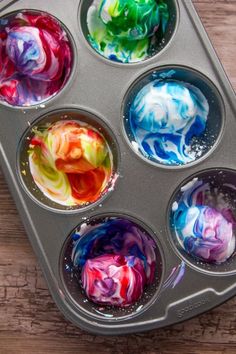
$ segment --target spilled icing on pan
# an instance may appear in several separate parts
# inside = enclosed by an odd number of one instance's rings
[[[70,75],[72,67],[73,57],[71,44],[65,31],[59,22],[52,16],[43,12],[33,11],[22,11],[4,17],[0,19],[0,101],[3,101],[13,106],[29,106],[42,103],[59,92],[63,87],[67,81]]]
[[[173,267],[173,268],[171,272],[165,281],[161,290],[162,291],[164,291],[166,289],[170,288],[174,289],[182,280],[185,274],[186,266],[186,265],[184,261],[183,261],[177,266]]]
[[[71,256],[73,267],[73,271],[81,274],[81,279],[82,285],[88,298],[95,303],[103,305],[109,305],[121,307],[126,307],[133,304],[140,299],[146,287],[154,282],[157,261],[155,251],[156,245],[149,235],[139,226],[129,219],[117,217],[107,217],[88,224],[84,223],[72,234],[73,246]]]
[[[205,132],[209,110],[209,106],[206,98],[198,88],[190,84],[183,82],[170,79],[155,79],[142,87],[130,104],[128,120],[133,140],[132,145],[141,152],[143,156],[155,162],[167,165],[179,165],[186,164],[200,157],[203,151],[199,145],[196,149],[191,148],[195,138],[200,136]]]
[[[97,201],[107,190],[112,183],[113,173],[113,158],[112,153],[105,139],[94,127],[76,120],[61,120],[54,123],[50,123],[33,128],[33,134],[29,142],[29,147],[28,154],[30,171],[34,181],[38,187],[47,198],[61,205],[68,206],[83,206]]]
[[[162,36],[164,35],[169,18],[169,12],[167,4],[164,0],[103,0],[94,0],[87,13],[87,23],[89,34],[88,39],[93,48],[99,53],[110,60],[127,63],[137,62],[145,59],[151,55],[160,40],[158,39],[157,35]]]
[[[192,256],[209,263],[222,263],[231,257],[235,250],[235,238],[236,220],[228,196],[232,190],[230,186],[222,186],[228,190],[224,193],[209,182],[204,182],[195,178],[186,185],[182,187],[180,199],[175,201],[172,206],[172,218],[171,223],[180,247]]]

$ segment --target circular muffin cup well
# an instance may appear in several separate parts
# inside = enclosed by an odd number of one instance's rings
[[[61,251],[59,266],[62,284],[62,290],[66,296],[71,300],[78,309],[95,319],[98,318],[105,321],[116,321],[136,316],[147,309],[157,298],[160,290],[164,271],[163,253],[154,233],[145,225],[135,218],[119,213],[112,212],[105,214],[97,214],[80,223],[70,234],[66,240]],[[86,238],[86,231],[82,232],[89,225],[96,229],[96,225],[111,220],[118,219],[127,220],[133,223],[141,231],[145,233],[149,240],[152,240],[155,246],[156,262],[154,280],[152,284],[147,285],[141,298],[135,303],[127,307],[118,307],[107,305],[96,304],[88,299],[81,285],[80,276],[74,267],[71,255],[73,247],[73,242],[74,235],[80,234],[80,239]]]
[[[146,64],[148,60],[159,55],[168,45],[172,40],[176,32],[178,24],[179,13],[178,4],[176,0],[165,0],[169,10],[169,19],[165,31],[164,36],[157,31],[157,35],[153,35],[156,37],[156,41],[155,46],[151,48],[149,55],[144,59],[137,62],[129,62],[131,63],[123,62],[119,62],[115,60],[111,60],[97,51],[89,42],[89,32],[87,22],[87,14],[89,9],[94,2],[94,0],[82,0],[79,6],[78,19],[80,28],[84,36],[85,42],[90,50],[94,55],[96,57],[103,60],[109,64],[122,66],[139,65]]]
[[[182,66],[172,65],[162,67],[158,67],[147,72],[137,78],[127,91],[122,104],[121,116],[122,122],[122,130],[126,141],[135,154],[144,161],[154,166],[169,169],[180,169],[197,164],[198,163],[211,154],[218,144],[223,132],[225,117],[225,111],[223,101],[219,92],[215,85],[203,74],[191,68]],[[205,131],[198,137],[194,141],[193,145],[191,145],[196,153],[196,158],[192,161],[182,164],[173,163],[167,164],[144,154],[135,137],[131,127],[130,116],[130,109],[133,101],[142,88],[155,80],[159,80],[162,84],[171,80],[185,84],[189,84],[199,89],[206,99],[209,105],[209,113],[207,118]],[[200,151],[198,152],[198,147]]]
[[[168,233],[171,245],[176,254],[190,266],[197,271],[210,274],[216,276],[222,276],[236,274],[236,248],[230,257],[221,263],[209,262],[198,257],[189,254],[183,247],[179,241],[179,237],[175,228],[174,215],[179,212],[179,204],[183,199],[185,200],[192,201],[192,194],[186,194],[198,188],[201,194],[201,199],[203,202],[196,200],[196,195],[194,195],[194,201],[193,206],[206,206],[224,213],[225,206],[230,210],[230,218],[236,220],[236,171],[225,168],[213,168],[211,169],[204,170],[189,177],[180,185],[174,193],[170,201],[167,214]],[[236,237],[236,230],[233,222],[233,233]],[[210,186],[206,188],[203,186]]]
[[[17,156],[17,169],[19,178],[27,194],[40,206],[52,211],[60,213],[70,213],[83,212],[98,205],[103,202],[106,197],[113,191],[115,183],[119,174],[119,168],[120,154],[117,141],[110,127],[105,123],[103,119],[92,113],[84,109],[76,108],[61,108],[47,113],[37,119],[25,132],[19,144]],[[104,139],[108,147],[109,155],[112,159],[112,166],[111,177],[104,190],[96,201],[80,205],[69,206],[60,204],[46,196],[36,184],[31,173],[29,163],[29,156],[28,152],[31,139],[34,135],[34,129],[44,128],[46,124],[51,124],[62,121],[69,121],[71,120],[79,122],[78,123],[87,125],[96,130]]]
[[[37,10],[33,9],[22,9],[8,13],[7,13],[0,17],[0,20],[4,20],[4,19],[12,17],[19,13],[29,12],[33,14],[44,14],[50,16],[59,23],[61,27],[65,32],[68,38],[69,43],[72,55],[72,61],[69,75],[66,81],[59,90],[50,96],[35,103],[30,105],[12,105],[3,100],[0,100],[0,105],[2,105],[9,109],[20,110],[26,111],[27,110],[37,109],[39,107],[44,108],[47,104],[52,102],[62,95],[70,86],[73,80],[78,62],[77,56],[77,50],[75,42],[71,33],[61,20],[46,11]]]

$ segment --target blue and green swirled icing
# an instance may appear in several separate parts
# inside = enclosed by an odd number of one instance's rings
[[[104,0],[100,1],[94,0],[87,13],[87,23],[89,34],[88,39],[93,48],[99,53],[110,60],[127,63],[140,61],[146,59],[151,53],[157,44],[157,35],[164,35],[169,18],[169,12],[167,4],[164,0]]]

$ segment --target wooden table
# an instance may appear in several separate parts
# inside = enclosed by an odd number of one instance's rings
[[[156,353],[183,354],[209,354],[213,353],[236,354],[236,297],[219,307],[192,320],[161,330],[155,330],[142,334],[117,337],[107,337],[90,335],[80,330],[65,320],[56,307],[49,293],[36,259],[30,245],[3,177],[0,171],[0,354],[31,354],[35,353],[76,354],[94,353],[125,354],[152,354]],[[236,89],[236,0],[193,0],[216,50],[235,89]]]

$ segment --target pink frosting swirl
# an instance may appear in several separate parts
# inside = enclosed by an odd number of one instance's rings
[[[0,27],[0,100],[4,101],[13,106],[28,106],[43,102],[60,91],[68,79],[71,72],[72,62],[72,49],[67,34],[57,20],[48,14],[41,12],[33,12],[25,11],[5,17]]]
[[[134,303],[142,296],[143,291],[146,281],[146,277],[144,265],[140,258],[132,256],[124,256],[108,254],[91,259],[88,259],[85,264],[82,271],[82,284],[88,298],[94,302],[100,304],[110,305],[124,307]]]

